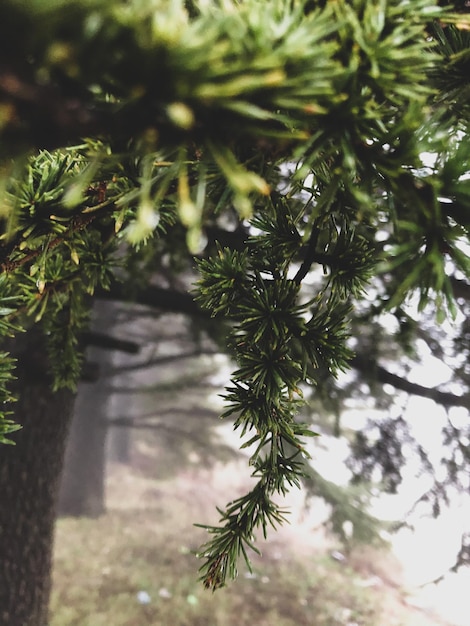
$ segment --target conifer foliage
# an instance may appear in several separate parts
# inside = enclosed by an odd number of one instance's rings
[[[98,288],[106,288],[116,272],[125,281],[135,251],[172,241],[174,229],[183,226],[189,251],[199,255],[197,299],[203,308],[230,321],[228,344],[238,366],[225,393],[226,415],[236,415],[235,425],[255,448],[250,461],[257,481],[252,491],[221,510],[221,526],[208,528],[211,538],[201,551],[203,584],[214,590],[236,573],[238,557],[254,546],[254,531],[283,523],[284,513],[272,497],[301,482],[305,437],[316,434],[296,419],[304,384],[315,385],[349,366],[349,316],[373,276],[391,275],[379,306],[398,307],[410,294],[419,292],[422,307],[433,304],[440,319],[456,312],[449,267],[469,276],[468,237],[470,196],[468,130],[470,31],[465,7],[421,0],[267,0],[159,0],[79,1],[3,0],[0,9],[0,155],[1,159],[0,330],[3,337],[40,323],[47,335],[56,388],[75,385],[80,372],[79,334],[86,324],[90,299]],[[219,246],[213,258],[204,257],[204,229],[227,215],[249,224],[249,235],[242,250]],[[15,366],[4,353],[0,365],[0,400],[3,407],[12,407],[9,385]],[[16,427],[7,408],[0,422],[0,437],[5,444]],[[432,166],[423,164],[423,153],[433,154]],[[310,275],[321,276],[312,292]]]

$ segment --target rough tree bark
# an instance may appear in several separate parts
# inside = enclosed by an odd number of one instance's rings
[[[19,400],[14,406],[15,419],[23,425],[23,429],[14,434],[15,446],[2,446],[0,453],[0,624],[7,626],[46,626],[51,580],[52,554],[57,495],[67,435],[73,407],[74,394],[68,390],[52,393],[45,349],[40,334],[34,329],[19,337],[8,348],[18,358],[17,385]]]

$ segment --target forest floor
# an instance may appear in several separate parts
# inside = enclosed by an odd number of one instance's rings
[[[174,475],[156,480],[158,465],[168,463],[168,449],[161,448],[157,455],[155,447],[143,439],[136,448],[131,466],[115,464],[109,466],[107,485],[107,513],[99,519],[61,519],[57,528],[52,606],[50,626],[415,626],[445,626],[445,621],[410,605],[401,583],[400,567],[392,555],[385,551],[364,547],[353,552],[341,561],[341,546],[320,526],[312,526],[315,515],[306,511],[294,494],[288,503],[292,511],[292,522],[259,543],[263,556],[253,555],[253,574],[241,562],[239,578],[215,593],[205,590],[198,580],[198,561],[194,555],[207,536],[204,530],[193,526],[194,522],[212,523],[217,521],[216,505],[223,506],[247,488],[246,472],[238,460],[219,462],[206,468],[194,451]]]

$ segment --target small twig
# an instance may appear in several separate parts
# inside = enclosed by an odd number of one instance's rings
[[[105,377],[110,377],[119,374],[159,366],[172,363],[176,361],[193,358],[197,358],[204,355],[215,355],[220,354],[220,351],[205,350],[193,350],[193,351],[177,354],[159,357],[140,363],[115,367],[110,369],[106,372]]]
[[[61,235],[56,237],[49,242],[48,249],[53,249],[68,239],[71,234],[82,230],[99,216],[96,214],[80,214],[72,218],[66,231]],[[20,258],[14,261],[6,260],[0,265],[0,269],[2,272],[9,273],[24,265],[38,256],[44,251],[39,246],[36,250],[32,250],[28,252]],[[15,247],[9,251],[9,256],[21,242],[19,240],[15,243]]]
[[[317,225],[317,220],[315,220],[312,229],[306,251],[304,260],[301,265],[293,280],[295,283],[300,284],[307,274],[311,267],[313,263],[317,260],[316,253],[316,247],[318,240],[319,233],[319,229]]]
[[[95,331],[85,331],[81,334],[84,345],[92,345],[92,346],[107,350],[113,350],[133,354],[139,353],[141,347],[138,343],[110,336],[104,333],[100,333]]]

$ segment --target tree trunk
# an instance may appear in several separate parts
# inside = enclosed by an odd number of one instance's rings
[[[33,329],[18,337],[9,348],[18,359],[17,380],[18,401],[14,406],[15,420],[23,425],[23,429],[14,434],[15,446],[3,446],[0,450],[0,624],[7,626],[46,626],[51,580],[52,554],[57,495],[68,429],[73,407],[74,394],[68,390],[52,393],[45,350],[42,339],[37,330]]]
[[[131,457],[131,439],[130,428],[126,427],[116,427],[112,425],[109,427],[108,448],[108,457],[110,461],[122,464],[129,464]]]
[[[98,366],[98,378],[93,382],[80,382],[71,429],[66,451],[64,467],[60,489],[58,512],[60,516],[86,517],[97,518],[105,511],[105,484],[106,462],[107,416],[109,412],[110,394],[107,388],[109,381],[101,377],[102,373],[113,364],[114,354],[110,346],[102,343],[87,346],[86,353],[87,359]],[[109,338],[115,326],[116,306],[111,302],[95,301],[93,305],[92,330]]]
[[[93,383],[80,383],[76,405],[66,452],[65,461],[60,490],[58,511],[59,515],[76,517],[83,516],[94,518],[99,516],[105,511],[105,499],[104,486],[105,472],[106,416],[109,393],[103,389],[103,382],[99,380]]]

